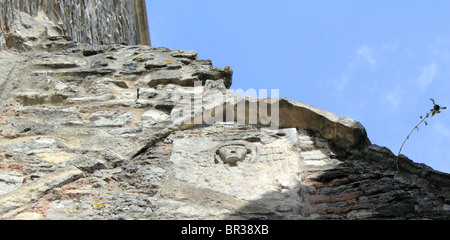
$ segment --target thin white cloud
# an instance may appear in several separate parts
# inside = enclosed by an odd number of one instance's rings
[[[376,66],[376,62],[374,56],[374,52],[373,48],[371,48],[365,45],[361,46],[357,49],[357,59],[361,61],[361,62],[365,62],[369,63],[371,67],[375,67]]]
[[[334,85],[338,91],[343,91],[346,85],[350,80],[352,74],[351,74],[353,67],[351,67],[355,64],[349,64],[349,65],[346,71],[343,72],[338,80],[334,82]]]
[[[365,64],[369,64],[369,65],[372,69],[375,68],[377,63],[374,56],[374,49],[366,45],[362,45],[357,48],[355,57],[349,62],[348,61],[347,67],[341,74],[340,78],[338,79],[333,83],[335,87],[338,91],[343,91],[346,86],[350,81],[352,77],[352,76],[358,68],[365,65]]]
[[[390,91],[382,97],[382,101],[389,106],[389,109],[394,110],[396,110],[399,105],[403,102],[403,91],[401,90],[402,89],[398,87],[396,88],[395,88]]]
[[[434,62],[433,62],[428,65],[424,67],[422,67],[421,71],[421,75],[417,78],[417,82],[422,91],[425,91],[428,86],[432,83],[437,73],[438,67],[437,69],[437,64]]]

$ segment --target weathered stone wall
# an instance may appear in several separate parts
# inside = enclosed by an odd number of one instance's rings
[[[0,218],[7,219],[450,219],[450,174],[439,172],[401,156],[398,163],[399,169],[395,166],[396,156],[388,149],[370,143],[363,125],[358,122],[293,100],[243,97],[228,89],[232,83],[232,68],[215,68],[211,61],[199,59],[196,52],[189,50],[172,50],[160,47],[113,45],[91,45],[73,42],[71,38],[58,35],[53,23],[20,12],[7,35],[8,50],[0,51],[0,143]],[[279,116],[278,128],[267,121],[268,115]],[[245,106],[243,114],[238,114],[238,106]],[[268,105],[267,109],[250,107]]]
[[[5,41],[5,36],[10,31],[11,25],[15,19],[20,18],[19,12],[23,12],[35,17],[47,18],[61,29],[63,34],[72,37],[75,42],[107,45],[114,44],[139,45],[137,44],[150,45],[150,39],[145,4],[145,0],[120,0],[108,1],[86,0],[0,0],[0,43]]]

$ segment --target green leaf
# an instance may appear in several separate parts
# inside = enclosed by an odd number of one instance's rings
[[[446,109],[446,107],[441,107],[441,109]]]
[[[430,99],[433,103],[434,106],[435,104],[435,103],[434,99],[430,98]]]
[[[426,116],[427,119],[429,117],[429,113],[427,113]]]
[[[434,110],[432,113],[432,116],[434,116],[436,112]]]
[[[428,124],[425,120],[425,125],[429,125]]]

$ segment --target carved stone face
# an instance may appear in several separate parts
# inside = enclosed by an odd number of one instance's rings
[[[223,162],[232,166],[236,166],[236,165],[238,161],[242,161],[245,159],[248,152],[247,148],[243,146],[236,145],[232,145],[230,146],[225,146],[220,148],[217,152]]]

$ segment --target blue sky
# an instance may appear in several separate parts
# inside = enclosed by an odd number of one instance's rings
[[[407,135],[420,120],[432,107],[431,98],[441,105],[450,105],[450,1],[434,0],[425,1],[411,0],[398,0],[394,1],[328,0],[309,1],[297,0],[274,1],[258,0],[215,0],[147,0],[151,40],[154,47],[162,46],[173,49],[195,50],[201,59],[211,59],[215,67],[231,66],[234,71],[232,89],[279,89],[280,97],[286,97],[362,122],[372,143],[388,147],[396,155]],[[436,170],[450,173],[450,108],[428,120],[428,126],[421,125],[405,144],[402,153],[416,162],[427,164]]]

